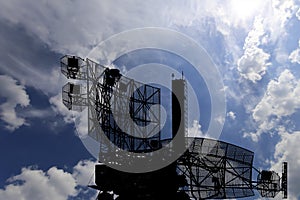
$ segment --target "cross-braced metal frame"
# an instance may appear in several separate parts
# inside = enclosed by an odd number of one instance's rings
[[[228,143],[206,138],[186,138],[186,125],[183,126],[173,126],[173,137],[180,133],[182,140],[177,145],[188,145],[186,152],[172,164],[164,169],[154,172],[141,174],[127,173],[103,167],[96,167],[96,186],[90,186],[104,192],[98,194],[99,199],[113,199],[107,192],[112,190],[120,195],[119,199],[127,199],[132,195],[136,199],[144,199],[155,200],[169,198],[166,194],[158,196],[163,192],[162,188],[166,185],[171,196],[178,200],[197,199],[213,199],[240,198],[254,195],[253,189],[257,189],[263,197],[274,197],[282,190],[283,198],[287,198],[287,162],[283,163],[281,178],[275,171],[260,171],[252,166],[254,153],[245,149]],[[106,68],[88,59],[84,60],[74,56],[64,56],[61,60],[61,71],[69,79],[75,79],[82,82],[79,84],[70,82],[63,86],[62,96],[64,105],[70,110],[82,111],[88,106],[88,134],[100,144],[99,160],[101,161],[101,154],[116,155],[120,149],[135,153],[152,152],[169,143],[173,138],[161,141],[160,124],[160,107],[154,105],[160,105],[160,89],[122,76],[119,70]],[[172,119],[178,125],[182,119],[185,125],[187,118],[186,84],[184,80],[173,81],[176,87],[171,89],[176,93],[177,100],[172,101],[174,112],[172,113],[176,120]],[[252,177],[253,169],[258,173],[257,180],[253,182]],[[105,136],[110,142],[102,142]],[[119,159],[130,159],[130,157],[122,157]],[[106,179],[101,176],[112,176]],[[165,177],[166,180],[157,180]],[[125,181],[120,183],[120,178]],[[135,195],[131,194],[136,191]]]
[[[178,171],[186,176],[187,180],[187,185],[182,188],[192,199],[208,199],[212,198],[217,199],[246,197],[254,195],[252,190],[252,186],[251,182],[252,178],[252,168],[253,152],[244,149],[227,143],[203,138],[195,138],[192,142],[187,152],[183,156],[178,159]]]
[[[89,132],[92,137],[98,141],[102,140],[99,131],[103,131],[107,138],[115,145],[109,145],[101,143],[100,152],[115,152],[119,148],[132,152],[150,152],[158,149],[160,142],[160,111],[159,107],[153,107],[153,105],[160,105],[160,89],[149,85],[143,84],[125,77],[120,74],[118,70],[106,68],[88,59],[87,60],[88,94],[88,106]],[[97,126],[102,129],[98,131]]]

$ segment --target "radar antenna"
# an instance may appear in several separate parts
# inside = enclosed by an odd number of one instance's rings
[[[138,82],[122,75],[119,70],[105,67],[89,59],[85,60],[79,57],[67,55],[61,58],[61,72],[70,82],[63,86],[62,93],[63,103],[69,110],[82,111],[88,109],[88,135],[98,142],[100,147],[99,162],[95,167],[95,185],[89,186],[100,191],[97,199],[105,200],[113,199],[113,194],[118,195],[117,199],[149,200],[172,199],[180,200],[199,199],[215,199],[253,197],[255,188],[262,197],[273,198],[282,191],[282,198],[287,199],[287,162],[283,163],[281,176],[274,171],[258,170],[253,166],[254,153],[241,147],[221,141],[205,138],[195,138],[187,137],[187,97],[186,82],[182,75],[182,79],[176,79],[172,74],[172,138],[162,139],[160,130],[160,109],[157,105],[161,104],[161,92],[160,88]],[[166,167],[155,171],[144,173],[134,173],[119,171],[105,164],[114,161],[118,156],[119,162],[130,163],[130,158],[121,157],[118,150],[124,150],[134,153],[154,152],[169,143],[178,133],[181,140],[176,145],[187,145],[186,150],[177,160]],[[98,131],[100,127],[111,143],[110,144],[102,142],[105,138]],[[129,125],[129,120],[133,120],[137,126]],[[182,126],[177,126],[182,119],[184,123]],[[132,167],[137,163],[131,163]],[[257,178],[253,180],[255,173]]]

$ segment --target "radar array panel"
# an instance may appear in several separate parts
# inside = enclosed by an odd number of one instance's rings
[[[178,170],[187,177],[187,185],[182,188],[191,198],[198,199],[206,199],[213,198],[217,199],[232,198],[237,198],[251,196],[253,195],[251,180],[252,178],[252,170],[253,152],[247,150],[240,147],[223,142],[205,138],[187,138],[187,140],[192,140],[189,149],[182,157],[178,159]]]
[[[122,75],[118,69],[110,69],[88,59],[84,60],[78,57],[66,55],[61,60],[61,68],[62,74],[72,81],[63,86],[62,95],[64,105],[70,110],[81,111],[88,107],[88,135],[98,141],[100,146],[99,159],[107,159],[107,155],[119,156],[123,163],[129,163],[132,157],[123,157],[117,154],[121,150],[132,153],[146,153],[155,151],[170,144],[170,149],[167,149],[164,159],[176,152],[174,148],[185,147],[186,151],[174,162],[165,168],[153,172],[137,174],[119,171],[103,165],[96,166],[96,185],[90,187],[103,191],[98,194],[98,199],[112,199],[111,190],[116,194],[120,195],[117,199],[127,199],[131,196],[133,200],[145,199],[151,200],[172,198],[177,199],[217,199],[249,197],[254,195],[253,189],[257,189],[263,197],[274,197],[282,190],[283,198],[287,198],[287,162],[283,163],[283,169],[281,177],[275,171],[259,171],[253,167],[253,161],[254,153],[246,149],[224,142],[206,138],[188,138],[185,134],[186,126],[178,127],[178,122],[187,120],[186,113],[187,106],[178,108],[177,103],[186,104],[185,80],[176,80],[172,83],[177,86],[172,89],[180,98],[173,101],[173,134],[171,139],[161,140],[160,114],[160,88],[138,82]],[[182,135],[180,142],[172,144],[169,142],[176,136],[175,131]],[[257,180],[253,182],[252,175],[254,170],[258,173]],[[164,194],[160,196],[163,191],[167,191],[171,195]],[[108,142],[103,142],[105,138]],[[143,163],[143,158],[139,158]]]

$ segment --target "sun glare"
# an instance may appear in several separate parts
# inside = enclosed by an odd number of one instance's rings
[[[260,9],[261,3],[263,1],[259,0],[231,0],[231,6],[232,10],[236,16],[241,18],[244,19],[245,19],[252,16],[254,13]]]

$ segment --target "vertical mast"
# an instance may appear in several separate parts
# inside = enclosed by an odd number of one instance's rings
[[[186,131],[187,123],[186,125],[187,120],[186,111],[187,107],[186,100],[186,81],[183,79],[174,79],[176,80],[172,80],[172,138],[173,138],[178,135],[181,139],[177,141],[180,141],[180,144],[174,144],[176,145],[180,145],[180,147],[184,147],[185,143]]]

